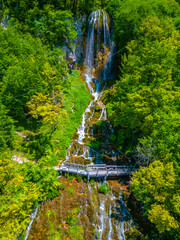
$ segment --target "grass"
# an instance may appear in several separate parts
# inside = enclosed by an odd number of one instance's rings
[[[62,123],[59,127],[55,132],[52,137],[52,143],[57,150],[57,154],[61,157],[65,157],[66,155],[66,150],[70,143],[74,133],[77,129],[81,122],[84,111],[90,100],[90,95],[86,88],[85,84],[82,80],[76,70],[74,74],[70,77],[72,78],[71,88],[64,96],[64,102],[63,104],[67,112],[67,117],[66,119],[62,119]],[[57,140],[55,141],[53,143],[53,140]]]

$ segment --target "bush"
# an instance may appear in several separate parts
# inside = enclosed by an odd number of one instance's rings
[[[59,188],[61,189],[59,190],[64,190],[66,186],[64,184],[60,184]]]
[[[77,175],[76,178],[78,182],[81,182],[82,178],[82,176],[81,175]]]
[[[87,178],[83,178],[84,182],[87,183],[88,182]]]
[[[18,126],[17,129],[17,131],[21,132],[24,131],[24,127],[20,126]]]
[[[100,186],[99,187],[99,192],[105,194],[107,194],[109,191],[109,186],[106,186],[108,185],[104,183]]]
[[[77,225],[76,224],[76,223],[78,219],[79,218],[69,215],[68,216],[66,222],[68,224],[71,226]]]
[[[74,187],[72,187],[68,189],[68,192],[72,195],[73,195]]]
[[[94,179],[90,179],[90,183],[93,184],[95,183],[95,180]]]
[[[65,177],[68,178],[69,178],[69,173],[65,173]]]

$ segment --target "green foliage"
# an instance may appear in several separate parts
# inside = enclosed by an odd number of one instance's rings
[[[64,94],[64,99],[63,103],[64,107],[66,110],[67,114],[66,118],[62,117],[60,119],[61,124],[60,125],[58,129],[53,133],[52,137],[52,141],[58,139],[59,142],[53,142],[54,146],[57,146],[58,148],[57,154],[61,157],[65,157],[66,155],[66,150],[68,147],[72,138],[74,133],[81,122],[82,115],[84,111],[85,107],[86,107],[90,100],[90,95],[86,89],[85,83],[81,80],[78,72],[77,71],[73,71],[71,75],[70,74],[68,80],[70,84],[68,88]]]
[[[26,181],[34,183],[39,187],[41,194],[39,201],[44,201],[47,199],[52,199],[58,195],[60,187],[60,182],[57,180],[58,172],[54,170],[46,168],[46,166],[44,166],[44,168],[39,167],[38,165],[31,162],[30,162],[23,164],[21,167],[25,177]]]
[[[16,3],[13,1],[8,1],[8,3],[5,3],[4,16],[10,16],[10,22],[9,20],[10,25],[14,26],[18,31],[28,32],[35,36],[36,38],[40,38],[44,44],[51,46],[58,45],[64,42],[68,43],[70,40],[74,40],[76,37],[76,33],[73,19],[72,14],[67,7],[68,11],[60,9],[59,10],[60,4],[57,8],[53,6],[50,1],[45,3],[45,1],[41,7],[38,1],[32,1],[28,2],[20,1]]]
[[[83,240],[83,228],[81,226],[77,225],[72,227],[69,229],[69,232],[72,240]]]
[[[73,195],[74,189],[74,187],[72,187],[68,189],[68,192],[71,194],[69,195]]]
[[[107,194],[109,191],[109,186],[107,184],[103,183],[103,184],[99,186],[99,191],[100,193]]]
[[[100,147],[100,142],[96,141],[94,142],[90,142],[86,143],[86,145],[94,149],[99,149]]]
[[[180,7],[178,3],[174,0],[135,0],[137,1],[131,0],[124,0],[126,1],[118,0],[111,0],[107,6],[107,10],[111,13],[114,20],[115,26],[115,32],[114,34],[116,42],[118,47],[122,48],[123,47],[127,44],[127,42],[137,37],[138,32],[141,24],[146,17],[151,16],[165,17],[169,16],[173,18],[175,18],[179,15],[180,11]]]
[[[60,184],[59,188],[61,189],[59,190],[64,190],[66,186],[64,184]]]
[[[11,159],[13,157],[7,153],[5,153],[0,155],[0,195],[1,193],[0,202],[0,238],[5,240],[7,237],[12,240],[21,235],[21,233],[25,231],[29,222],[29,218],[35,206],[37,206],[38,202],[47,200],[56,197],[59,193],[59,189],[62,187],[57,179],[58,174],[55,170],[49,169],[45,166],[45,168],[42,168],[37,164],[29,162],[23,164],[19,164]],[[53,213],[50,212],[49,219]]]
[[[77,175],[76,178],[78,182],[81,182],[82,178],[82,175]]]
[[[179,209],[179,205],[178,201],[179,197],[178,191],[178,187],[174,171],[173,164],[171,163],[164,164],[159,161],[155,161],[148,166],[150,167],[143,167],[138,171],[134,173],[131,183],[132,190],[134,191],[136,196],[141,202],[141,199],[144,203],[149,215],[148,216],[149,220],[155,224],[157,228],[160,233],[174,229],[179,229],[178,217],[180,212]]]
[[[84,182],[87,183],[88,182],[87,178],[83,178]]]
[[[38,186],[34,183],[26,180],[22,171],[17,163],[11,160],[11,156],[5,154],[1,155],[0,166],[0,191],[1,195],[0,200],[0,238],[5,240],[6,239],[16,239],[16,236],[18,236],[26,229],[29,219],[31,213],[33,209],[34,204],[39,200],[41,192]]]
[[[18,120],[24,121],[26,117],[26,104],[28,101],[30,95],[38,91],[43,93],[52,92],[52,89],[62,81],[61,77],[65,75],[65,61],[64,61],[56,55],[61,54],[59,50],[54,51],[49,57],[45,47],[42,46],[42,42],[38,39],[34,39],[30,34],[22,35],[14,30],[12,27],[7,30],[0,29],[0,46],[1,58],[0,71],[1,69],[0,83],[2,86],[0,93],[0,98],[4,104],[10,112],[13,117]],[[52,64],[52,56],[54,60]]]
[[[40,18],[36,17],[36,20],[35,18],[29,19],[28,27],[29,27],[28,31],[32,34],[39,37],[42,41],[44,43],[47,45],[53,46],[66,41],[73,40],[75,39],[77,34],[75,30],[74,24],[71,12],[68,11],[56,10],[50,5],[45,5],[43,11],[44,9],[43,13],[41,10],[41,16]],[[24,28],[24,26],[21,27]]]
[[[12,118],[7,115],[7,111],[0,101],[0,149],[6,149],[10,147],[13,147],[13,144],[15,136],[14,122]]]
[[[152,133],[158,131],[163,128],[165,122],[167,123],[174,133],[177,132],[178,123],[177,105],[179,97],[179,92],[177,86],[177,79],[176,70],[178,67],[177,56],[177,52],[179,44],[179,35],[173,26],[173,24],[170,20],[161,20],[156,17],[149,17],[144,20],[139,32],[139,37],[136,41],[132,41],[127,45],[128,57],[124,55],[121,80],[116,83],[113,89],[105,93],[104,98],[107,103],[107,107],[110,118],[115,126],[119,129],[117,137],[117,145],[121,148],[129,149],[134,147],[137,142],[137,138],[150,136]],[[173,122],[166,119],[172,118]],[[126,143],[128,142],[132,143],[131,146]]]
[[[62,60],[62,51],[58,48],[51,51],[43,46],[40,39],[35,39],[29,34],[20,34],[12,27],[7,30],[0,28],[0,50],[1,54],[0,65],[0,69],[1,73],[0,80],[1,89],[0,94],[0,98],[5,106],[2,106],[2,116],[0,121],[2,121],[3,133],[1,139],[1,145],[3,148],[11,147],[14,140],[14,128],[13,124],[15,120],[19,131],[22,128],[27,132],[21,142],[16,143],[17,150],[23,152],[31,159],[37,159],[42,163],[48,165],[57,163],[57,156],[64,157],[66,153],[66,150],[75,131],[80,123],[82,114],[90,99],[88,92],[77,71],[73,71],[71,75],[66,75],[67,67],[66,62]],[[6,133],[9,135],[4,137]],[[79,98],[76,97],[78,94]]]
[[[71,239],[76,240],[83,240],[83,228],[81,226],[77,225],[78,215],[78,214],[80,211],[80,209],[76,208],[72,210],[68,216],[66,222],[69,226],[69,230],[68,231],[71,237]]]
[[[53,98],[47,95],[43,95],[42,93],[37,93],[37,94],[32,96],[30,101],[27,104],[27,105],[29,109],[29,115],[30,113],[33,117],[37,119],[42,118],[42,123],[45,124],[49,124],[53,126],[55,128],[57,128],[60,123],[59,119],[61,118],[58,116],[62,115],[65,119],[66,117],[66,111],[62,109],[62,104],[56,100],[56,102],[53,100],[59,97],[57,96],[55,96],[55,93]]]

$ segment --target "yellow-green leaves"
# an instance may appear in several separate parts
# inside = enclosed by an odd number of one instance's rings
[[[138,171],[134,173],[131,183],[132,190],[135,192],[136,197],[144,202],[148,210],[148,216],[149,220],[155,224],[157,228],[160,233],[173,229],[177,229],[179,226],[176,217],[179,211],[179,202],[180,196],[176,193],[177,191],[176,180],[173,165],[173,163],[169,163],[165,164],[159,161],[155,161],[148,166],[150,167],[143,167]]]
[[[66,112],[63,108],[62,110],[62,105],[60,101],[56,102],[56,96],[51,97],[48,95],[44,95],[41,93],[37,93],[37,94],[32,96],[31,100],[27,103],[28,109],[29,107],[29,112],[34,118],[39,119],[37,118],[42,118],[43,125],[44,124],[49,124],[54,126],[55,128],[59,125],[60,121],[60,116],[66,117]]]
[[[168,210],[166,210],[164,205],[153,204],[151,207],[151,210],[149,210],[149,217],[148,217],[150,221],[156,225],[156,227],[160,233],[162,233],[166,231],[170,231],[172,229],[178,229],[179,227],[179,225],[176,219],[172,216],[170,214]]]
[[[45,201],[47,198],[51,199],[57,196],[60,187],[60,183],[57,179],[58,174],[55,170],[49,169],[46,166],[43,168],[32,162],[21,164],[11,160],[11,155],[5,154],[0,159],[0,239],[6,240],[8,239],[13,240],[20,236],[26,229],[28,225],[30,216],[36,204],[41,201]]]
[[[18,163],[12,161],[8,155],[5,157],[1,158],[0,163],[0,190],[1,194],[0,199],[0,239],[8,239],[13,240],[22,233],[26,229],[29,219],[31,212],[32,212],[34,203],[38,200],[40,194],[39,189],[36,184],[31,182],[27,182],[24,177],[20,170],[20,167]]]

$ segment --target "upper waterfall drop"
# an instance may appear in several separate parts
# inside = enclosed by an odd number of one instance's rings
[[[87,37],[86,52],[84,64],[87,68],[87,74],[94,78],[102,78],[103,75],[103,80],[107,80],[107,71],[110,75],[111,72],[110,65],[108,65],[108,61],[110,60],[109,56],[113,50],[113,46],[112,41],[110,35],[110,18],[108,14],[105,10],[99,10],[94,12],[89,16],[88,23],[88,32]]]

